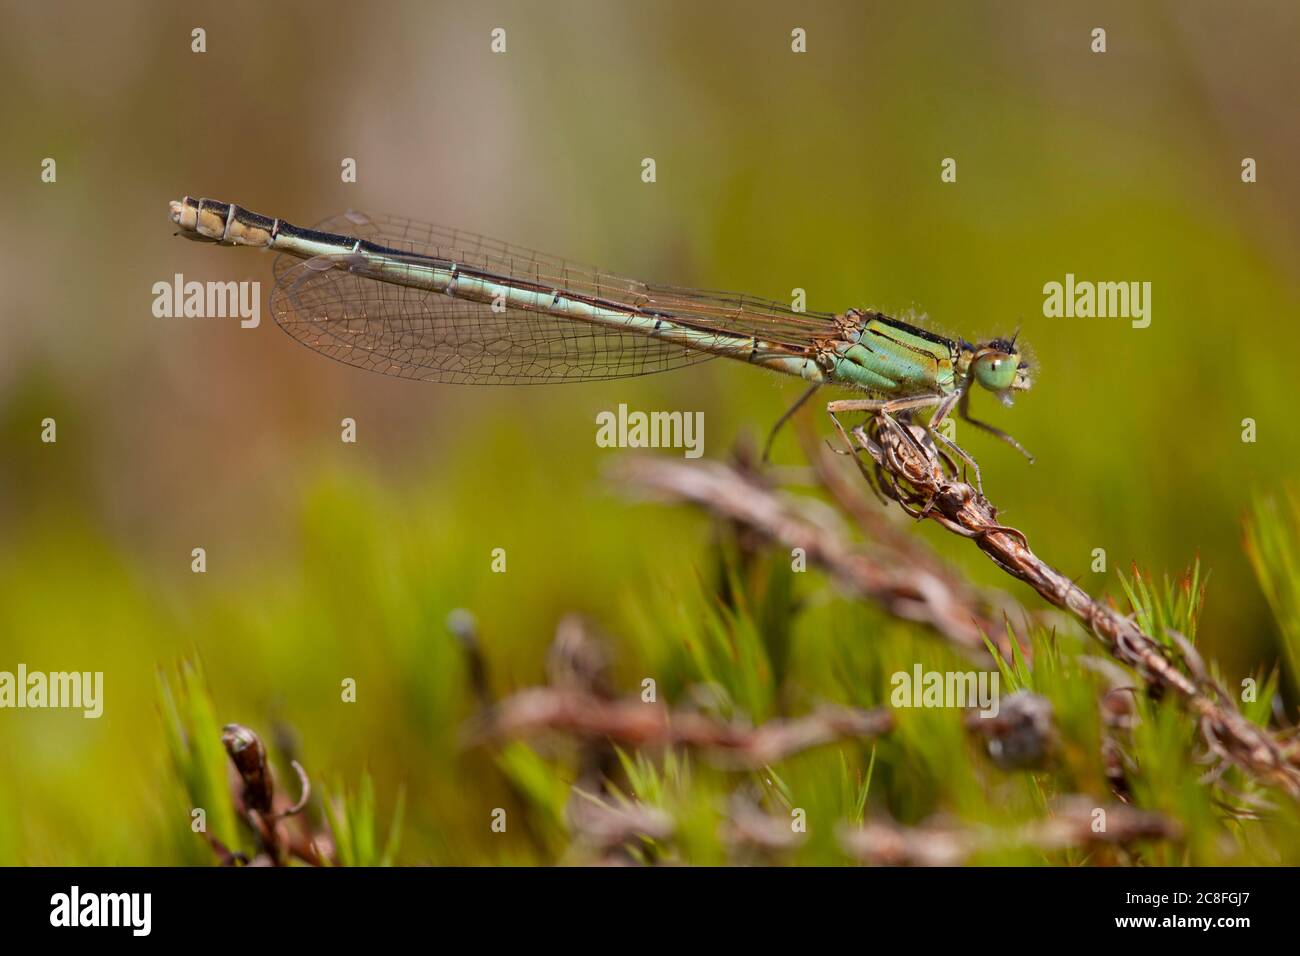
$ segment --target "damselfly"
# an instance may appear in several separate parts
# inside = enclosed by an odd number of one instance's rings
[[[947,338],[875,311],[809,312],[746,296],[652,285],[590,269],[510,244],[408,219],[348,212],[307,230],[224,202],[188,198],[170,204],[170,216],[187,239],[278,250],[272,306],[278,325],[308,347],[347,364],[399,377],[445,383],[553,383],[616,379],[669,370],[722,356],[803,379],[810,386],[777,427],[821,385],[840,386],[871,396],[828,403],[830,413],[865,411],[886,417],[935,406],[928,430],[979,472],[972,458],[936,430],[952,412],[1028,454],[1011,435],[968,417],[970,388],[977,383],[1010,404],[1012,395],[1031,386],[1029,371],[1014,338],[975,343]]]

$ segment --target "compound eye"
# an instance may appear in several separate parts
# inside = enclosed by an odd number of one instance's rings
[[[983,388],[993,391],[1004,391],[1012,386],[1017,372],[1018,364],[1016,357],[1005,353],[996,352],[980,355],[973,364],[973,370],[976,380]]]

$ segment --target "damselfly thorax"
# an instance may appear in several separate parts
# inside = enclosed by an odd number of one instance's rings
[[[803,379],[810,385],[796,407],[821,385],[846,387],[871,397],[829,403],[831,413],[858,411],[892,416],[935,405],[931,432],[953,411],[1020,448],[1013,438],[966,415],[970,386],[977,383],[1009,403],[1012,393],[1031,387],[1028,371],[1013,338],[972,345],[873,311],[811,312],[748,296],[646,284],[474,234],[397,217],[344,213],[308,230],[225,202],[188,198],[170,204],[171,219],[188,239],[276,250],[272,307],[278,325],[305,345],[340,362],[398,377],[459,384],[536,384],[618,379],[674,369],[721,356]]]

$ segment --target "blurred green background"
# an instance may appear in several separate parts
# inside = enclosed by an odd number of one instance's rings
[[[186,194],[225,199],[305,226],[347,207],[408,215],[504,238],[636,277],[784,299],[804,287],[812,309],[926,313],[938,329],[971,338],[1021,330],[1038,366],[1035,388],[1008,410],[977,394],[975,412],[1016,434],[1039,458],[1033,467],[996,441],[965,433],[991,496],[1045,557],[1092,591],[1117,593],[1116,569],[1182,570],[1198,553],[1211,578],[1200,643],[1235,678],[1279,657],[1276,629],[1241,546],[1243,517],[1254,495],[1276,489],[1300,467],[1292,335],[1300,302],[1300,120],[1293,105],[1300,10],[1294,3],[1035,4],[689,3],[312,3],[0,3],[0,162],[5,184],[0,266],[0,669],[104,670],[106,711],[97,722],[59,711],[0,711],[0,864],[204,862],[163,744],[154,673],[187,655],[202,660],[220,721],[294,728],[306,767],[325,781],[373,774],[382,816],[405,786],[404,862],[541,861],[545,851],[492,841],[486,814],[509,797],[489,754],[457,751],[455,731],[471,710],[461,659],[442,622],[458,606],[477,614],[497,693],[538,681],[556,621],[569,610],[589,613],[614,639],[621,683],[630,690],[683,640],[682,596],[710,567],[708,520],[690,512],[625,502],[601,476],[618,452],[595,447],[595,414],[618,407],[704,411],[706,454],[723,457],[739,436],[763,434],[800,386],[721,362],[640,380],[538,389],[418,385],[347,368],[296,346],[269,316],[270,256],[177,240],[165,204]],[[154,318],[151,286],[179,272],[193,280],[261,280],[264,323]],[[1152,282],[1153,323],[1042,317],[1042,286],[1070,272],[1080,279]],[[1009,586],[978,554],[928,527],[916,528],[981,582]],[[339,703],[342,678],[358,680],[358,703]],[[339,442],[341,418],[358,421],[357,444]],[[192,548],[207,548],[208,573],[190,573]],[[342,158],[357,159],[358,183],[340,183]],[[44,417],[57,419],[58,444],[38,440]],[[958,182],[940,183],[942,158],[958,160]],[[507,29],[507,54],[489,51],[492,28]],[[792,28],[807,30],[808,53],[790,53]],[[1242,158],[1257,159],[1259,182],[1241,183]],[[1107,53],[1089,51],[1091,29],[1107,29]],[[507,549],[508,573],[489,573],[495,547]],[[190,52],[192,28],[207,29],[207,53]],[[57,183],[40,182],[43,158],[57,159]],[[640,181],[642,158],[657,160],[657,183]],[[1092,549],[1106,549],[1108,573],[1091,572]],[[1240,440],[1246,417],[1258,422],[1258,442]],[[802,460],[789,434],[777,457]],[[804,623],[794,637],[815,658]]]

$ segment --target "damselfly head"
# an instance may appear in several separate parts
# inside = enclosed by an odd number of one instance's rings
[[[1010,339],[994,339],[976,345],[962,340],[959,370],[964,374],[970,375],[982,387],[998,394],[1005,404],[1011,404],[1012,393],[1029,389],[1032,384],[1029,366],[1016,343],[1017,334]]]

